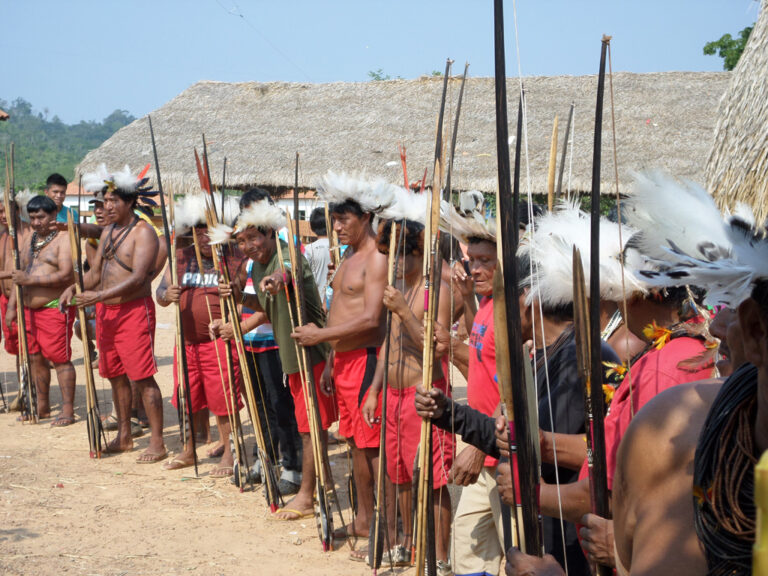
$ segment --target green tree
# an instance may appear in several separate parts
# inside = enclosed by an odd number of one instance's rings
[[[738,38],[734,38],[729,34],[724,34],[719,40],[706,43],[703,49],[704,55],[717,55],[723,59],[723,68],[728,71],[733,70],[738,62],[753,29],[753,25],[740,31]]]
[[[391,76],[385,74],[382,68],[378,68],[380,69],[368,71],[369,78],[373,81],[381,81],[390,80]]]

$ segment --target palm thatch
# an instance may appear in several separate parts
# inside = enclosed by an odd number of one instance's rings
[[[721,100],[713,145],[710,153],[706,171],[707,188],[714,196],[721,208],[731,208],[741,202],[751,205],[760,221],[768,216],[766,201],[768,190],[768,0],[762,0],[760,13],[743,53],[731,77],[727,91]]]
[[[424,77],[420,79],[327,84],[198,82],[152,114],[164,186],[180,194],[198,184],[192,148],[201,146],[201,133],[207,135],[213,182],[219,182],[223,157],[228,158],[227,185],[242,188],[257,185],[275,188],[292,187],[294,153],[301,152],[300,187],[312,189],[327,170],[359,172],[383,176],[398,184],[403,180],[397,143],[406,144],[410,181],[420,178],[433,159],[435,124],[442,86],[441,78]],[[616,73],[614,79],[619,176],[625,181],[632,170],[660,167],[680,176],[702,181],[706,154],[714,125],[716,105],[726,86],[729,73],[676,72],[648,74]],[[545,192],[553,118],[558,113],[562,140],[571,102],[576,106],[571,188],[582,192],[590,189],[596,76],[525,78],[531,182],[533,193]],[[454,167],[453,188],[491,192],[496,190],[496,156],[493,79],[473,78],[467,80]],[[153,160],[146,117],[125,127],[83,159],[76,172],[89,171],[102,162],[115,169],[126,163],[137,169]],[[603,191],[612,191],[614,166],[610,151],[610,111],[607,99],[604,129]],[[514,123],[519,82],[509,79],[510,117]],[[458,95],[459,79],[450,80],[448,106],[450,117]]]

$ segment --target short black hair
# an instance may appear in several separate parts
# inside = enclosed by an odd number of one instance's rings
[[[58,173],[54,173],[47,177],[46,184],[46,189],[53,185],[58,185],[62,186],[67,187],[68,183],[66,179],[62,175]]]
[[[334,214],[347,214],[351,213],[361,218],[365,213],[359,203],[352,199],[348,199],[343,202],[337,203],[330,203],[329,208],[330,212]]]
[[[36,213],[42,211],[48,214],[54,214],[59,211],[56,204],[50,197],[43,195],[37,195],[32,197],[27,205],[27,213]]]
[[[318,236],[326,236],[328,235],[324,208],[316,207],[311,213],[309,221],[311,230]]]
[[[138,197],[138,193],[135,191],[129,192],[122,190],[118,188],[112,190],[113,194],[119,198],[124,202],[129,203],[132,209],[137,208]]]
[[[261,188],[256,187],[248,190],[242,195],[239,201],[239,207],[241,211],[253,204],[266,199],[270,204],[274,204],[274,202],[269,193],[269,192]]]

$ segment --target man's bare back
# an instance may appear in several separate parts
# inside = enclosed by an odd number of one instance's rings
[[[368,241],[363,242],[357,251],[346,254],[331,284],[334,296],[330,309],[327,327],[329,328],[361,318],[366,312],[366,284],[370,282],[380,283],[383,292],[387,266],[387,257],[377,250],[375,243],[372,238]],[[346,351],[363,348],[380,346],[384,338],[385,324],[382,319],[384,307],[380,307],[381,313],[376,325],[331,343],[336,351]]]
[[[694,527],[693,494],[693,464],[698,438],[709,411],[722,385],[722,380],[708,380],[676,386],[658,395],[639,412],[626,432],[619,451],[614,492],[614,531],[617,551],[621,561],[634,576],[673,574],[677,576],[702,576],[707,574],[706,561]]]

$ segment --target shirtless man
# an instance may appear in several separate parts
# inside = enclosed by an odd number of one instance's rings
[[[74,285],[67,289],[60,298],[63,302],[85,307],[100,303],[97,314],[97,337],[100,354],[99,373],[110,380],[118,423],[118,434],[107,450],[115,453],[133,449],[130,420],[131,412],[131,380],[138,386],[149,420],[151,436],[148,448],[138,459],[139,463],[158,462],[167,456],[162,434],[163,423],[162,396],[153,376],[157,371],[153,350],[155,323],[154,303],[151,297],[151,281],[155,273],[158,245],[157,235],[151,227],[135,215],[133,210],[145,182],[120,172],[114,178],[104,196],[104,206],[111,225],[102,232],[97,253],[90,269],[84,278],[85,291],[74,299]]]
[[[372,224],[374,214],[370,203],[367,212],[355,197],[360,198],[356,193],[337,190],[330,207],[334,229],[338,235],[340,244],[349,246],[331,284],[334,296],[330,307],[327,327],[321,328],[312,323],[297,328],[292,336],[302,345],[310,347],[326,341],[333,347],[334,360],[326,366],[325,382],[333,378],[339,405],[339,432],[351,445],[353,464],[353,473],[358,501],[357,512],[352,523],[338,532],[338,537],[351,536],[367,537],[373,516],[375,471],[378,465],[380,423],[368,427],[362,417],[362,407],[370,391],[379,349],[383,341],[385,328],[383,298],[387,280],[387,257],[379,252]]]
[[[0,233],[0,323],[2,327],[3,342],[5,351],[12,355],[16,356],[17,368],[18,372],[18,332],[15,316],[11,324],[6,324],[5,320],[10,296],[13,290],[13,283],[11,278],[13,267],[12,240],[9,234],[4,202],[0,202],[0,225],[2,229]],[[21,411],[21,391],[9,405],[11,411]],[[19,243],[22,244],[27,226],[20,227],[17,222],[17,230],[19,234]]]
[[[392,286],[386,286],[384,294],[384,304],[392,313],[389,359],[389,366],[384,364],[385,348],[379,358],[376,375],[363,409],[363,419],[372,428],[377,422],[378,399],[381,393],[384,370],[388,371],[387,403],[386,442],[386,457],[389,495],[388,502],[390,508],[398,505],[402,518],[403,538],[392,557],[393,561],[403,561],[409,564],[412,541],[412,493],[413,469],[420,441],[421,419],[416,413],[414,399],[416,386],[422,384],[424,296],[423,267],[423,224],[407,221],[404,245],[396,266],[396,285],[401,284],[403,292]],[[433,427],[433,480],[437,571],[439,575],[450,573],[451,498],[447,486],[453,461],[454,441],[451,433]],[[443,281],[440,286],[438,321],[443,326],[450,325],[450,285]],[[440,360],[445,352],[436,349],[432,379],[433,385],[447,393],[447,383]],[[379,250],[387,254],[390,241],[391,221],[384,221],[379,226]],[[396,523],[390,522],[390,538],[396,539]],[[394,521],[396,517],[394,508],[386,516]],[[402,219],[394,232],[398,235],[402,225]]]
[[[50,417],[50,376],[49,361],[54,365],[62,395],[62,410],[51,426],[66,426],[74,423],[75,372],[71,360],[71,342],[74,313],[60,311],[58,297],[63,287],[69,285],[73,277],[72,263],[68,241],[65,235],[51,228],[56,219],[57,205],[47,196],[34,196],[27,205],[32,231],[20,245],[20,256],[21,270],[14,270],[12,274],[13,283],[24,287],[25,318],[32,375],[37,391],[38,405],[38,418]],[[17,315],[16,291],[10,295],[5,321],[9,328]]]

